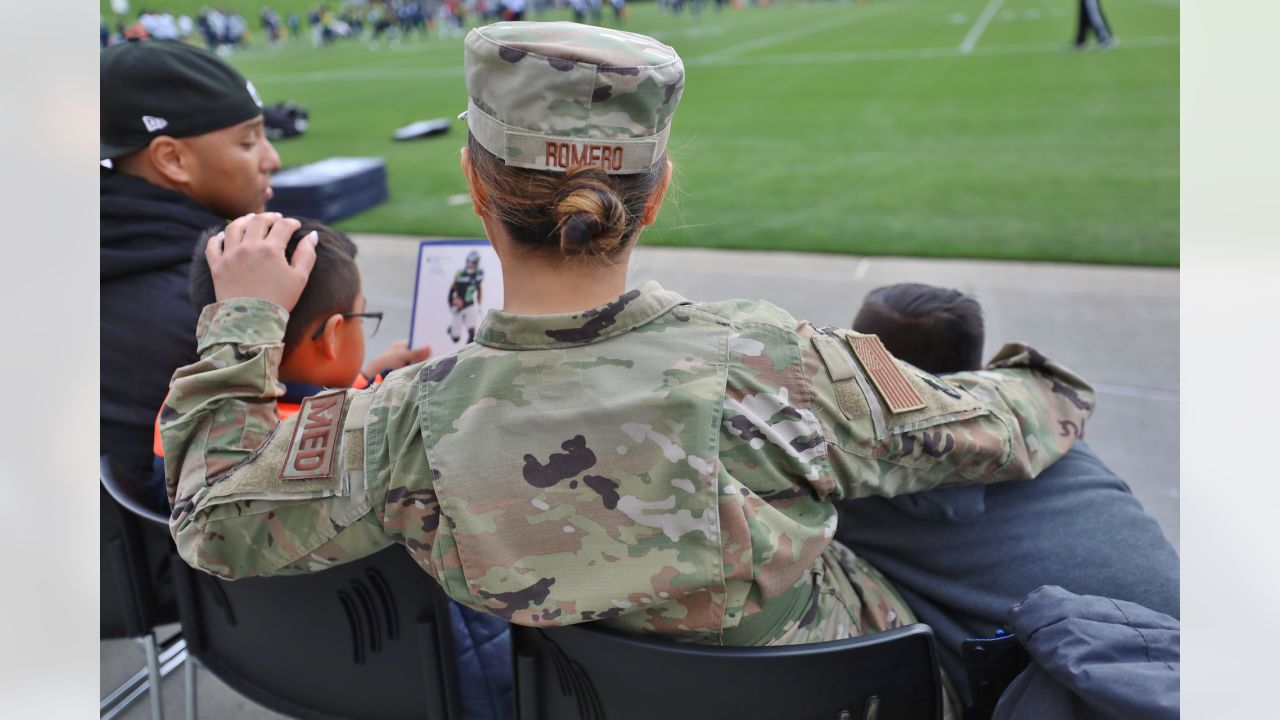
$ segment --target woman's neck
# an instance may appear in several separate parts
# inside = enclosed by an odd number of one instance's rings
[[[626,291],[629,251],[612,264],[604,266],[597,261],[583,260],[567,262],[562,259],[546,259],[530,254],[521,254],[515,257],[503,258],[504,312],[534,315],[576,312],[597,307],[614,300]]]

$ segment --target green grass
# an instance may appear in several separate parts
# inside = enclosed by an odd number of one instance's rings
[[[1172,266],[1178,264],[1178,7],[1169,0],[1108,0],[1104,5],[1121,44],[1109,52],[1069,52],[1076,3],[1066,0],[1005,0],[970,55],[957,50],[989,0],[877,0],[785,4],[674,18],[650,4],[634,4],[625,28],[658,36],[679,50],[688,68],[687,89],[674,123],[671,145],[679,187],[643,241],[650,244],[849,253],[1024,259]],[[356,41],[318,50],[306,44],[244,51],[232,59],[269,101],[292,99],[312,110],[312,127],[303,138],[277,144],[287,166],[335,155],[385,156],[390,173],[391,201],[340,224],[349,231],[478,236],[482,228],[467,204],[450,204],[466,189],[456,163],[466,132],[461,122],[445,137],[404,144],[389,141],[391,130],[415,119],[454,116],[465,107],[461,40],[432,38],[377,52]]]

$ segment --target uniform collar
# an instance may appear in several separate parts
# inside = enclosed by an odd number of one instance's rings
[[[283,382],[285,390],[284,395],[279,398],[279,401],[296,404],[300,403],[308,397],[315,395],[326,390],[323,386],[297,382]]]
[[[486,346],[509,350],[562,348],[590,344],[625,333],[652,321],[676,306],[691,303],[678,293],[663,289],[656,281],[648,281],[611,302],[591,310],[574,313],[536,315],[519,315],[496,310],[489,310],[476,335],[476,342]]]

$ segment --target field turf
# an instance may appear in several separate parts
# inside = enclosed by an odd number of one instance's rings
[[[716,12],[711,2],[701,14],[673,16],[650,3],[631,3],[623,28],[656,36],[679,50],[687,65],[687,89],[675,119],[670,148],[678,170],[676,191],[642,241],[650,244],[874,254],[1024,259],[1173,266],[1178,264],[1178,6],[1176,0],[1103,0],[1119,44],[1107,52],[1069,50],[1075,24],[1075,0],[876,0],[869,2],[784,3]],[[231,59],[255,84],[266,101],[294,100],[311,110],[312,126],[304,137],[277,144],[286,166],[336,155],[383,156],[389,164],[391,201],[340,224],[346,230],[424,235],[480,235],[457,164],[466,126],[457,121],[447,136],[408,143],[391,142],[392,129],[418,119],[455,116],[466,106],[461,39],[433,36],[373,51],[365,41],[349,40],[317,50],[304,41],[266,49],[259,38]],[[261,0],[220,3],[243,8],[255,32]],[[201,3],[173,0],[167,8],[190,12]],[[305,8],[307,3],[285,0],[277,9]],[[549,11],[541,19],[568,19],[567,11]]]

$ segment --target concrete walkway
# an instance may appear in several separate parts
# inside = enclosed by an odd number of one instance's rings
[[[954,287],[974,296],[985,306],[988,356],[1007,340],[1023,340],[1079,373],[1099,390],[1098,408],[1088,428],[1088,442],[1130,486],[1176,548],[1179,542],[1179,273],[1175,270],[980,261],[860,257],[640,247],[633,261],[631,286],[653,279],[698,301],[741,297],[767,299],[817,324],[847,327],[866,292],[881,285],[910,281]],[[386,236],[356,236],[369,310],[385,311],[383,327],[367,348],[371,354],[408,334],[419,238]],[[263,720],[283,717],[254,705],[202,670],[198,690],[200,717]],[[103,695],[143,665],[143,653],[130,641],[102,642],[101,681]],[[164,681],[166,717],[181,717],[183,689],[180,670]],[[145,702],[137,703],[123,717],[138,720],[148,717]]]

